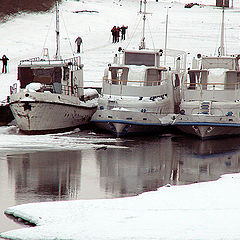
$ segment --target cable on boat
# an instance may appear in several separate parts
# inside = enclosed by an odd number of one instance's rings
[[[51,15],[52,15],[49,27],[46,35],[44,43],[42,49],[41,55],[39,56],[43,56],[44,52],[44,50],[47,40],[49,33],[52,23],[54,17],[55,17],[52,13]],[[54,12],[53,10],[52,12]]]
[[[63,16],[62,12],[60,9],[61,14],[61,18],[63,22],[64,27],[66,32],[67,37],[72,53],[73,57],[74,55],[74,51],[69,37],[65,22]]]
[[[149,30],[150,35],[152,42],[153,48],[155,51],[155,46],[153,38],[150,27],[149,21],[147,18],[147,23]]]
[[[129,43],[127,43],[125,48],[128,48],[132,40],[134,35],[135,35],[136,31],[137,30],[141,20],[141,19],[140,17],[137,24],[137,20],[136,20],[134,25],[135,25],[133,29],[133,31],[128,42]]]

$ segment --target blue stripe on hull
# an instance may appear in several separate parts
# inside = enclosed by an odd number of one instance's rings
[[[183,122],[179,123],[180,122],[172,124],[175,126],[191,126],[189,125],[198,126],[211,126],[226,127],[240,127],[240,124],[236,123],[217,123],[213,122],[215,123],[201,122]]]
[[[91,122],[100,123],[119,123],[133,125],[151,126],[167,126],[171,125],[171,124],[151,123],[144,123],[132,122],[120,120],[91,120]]]

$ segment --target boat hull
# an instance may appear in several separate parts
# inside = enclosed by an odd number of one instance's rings
[[[29,134],[56,132],[64,131],[89,123],[91,116],[95,112],[96,108],[87,108],[79,106],[74,106],[62,104],[57,104],[46,102],[23,102],[17,103],[17,102],[10,105],[12,111],[18,127],[22,131]]]
[[[239,135],[240,135],[240,122],[237,118],[230,116],[206,116],[202,115],[196,116],[198,115],[192,116],[180,116],[182,115],[178,116],[173,124],[175,126],[181,131],[188,134],[194,135],[202,139],[203,140],[211,138],[216,138],[224,136]]]
[[[118,137],[123,137],[129,134],[149,133],[156,133],[163,132],[167,130],[167,128],[171,126],[172,119],[172,115],[166,115],[147,113],[128,111],[104,110],[97,110],[94,114],[91,120],[96,126],[104,130],[106,130],[112,133]]]
[[[54,132],[61,132],[81,126],[89,123],[91,118],[93,114],[97,108],[97,99],[84,102],[79,100],[79,98],[72,96],[65,96],[56,94],[46,93],[36,93],[38,92],[30,93],[21,92],[11,95],[11,100],[9,105],[15,119],[17,125],[22,132],[29,134],[38,134]]]

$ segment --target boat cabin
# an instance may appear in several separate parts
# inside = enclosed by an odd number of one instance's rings
[[[235,57],[203,57],[201,63],[200,69],[192,69],[188,71],[188,89],[193,90],[199,87],[203,90],[212,89],[213,85],[215,88],[218,84],[219,87],[216,89],[235,89],[239,85],[240,75],[239,67],[238,62],[239,59]]]
[[[144,67],[138,66],[130,67],[132,66],[126,67],[120,66],[114,67],[116,66],[110,66],[109,68],[105,70],[104,79],[104,80],[111,81],[111,84],[115,85],[119,85],[140,86],[155,86],[160,85],[166,74],[167,70],[166,68],[158,68]]]
[[[83,95],[83,81],[82,66],[80,63],[80,57],[76,57],[71,59],[65,60],[42,60],[38,59],[26,60],[21,61],[18,67],[18,79],[20,82],[20,89],[25,89],[28,84],[33,83],[39,83],[43,86],[37,91],[41,92],[45,91],[49,91],[52,93],[71,95]]]
[[[166,85],[166,79],[168,75],[167,69],[163,67],[161,68],[141,66],[135,66],[137,65],[132,66],[128,65],[129,66],[110,66],[106,69],[105,69],[103,81],[103,86],[102,93],[112,95],[110,94],[116,95],[123,96],[121,95],[130,96],[147,96],[151,92],[154,96],[158,96],[163,90],[165,94],[166,89],[162,86]]]
[[[237,57],[203,57],[201,61],[201,66],[199,66],[199,69],[192,69],[188,70],[187,79],[185,85],[187,90],[195,90],[194,93],[185,92],[185,96],[188,100],[193,99],[195,100],[200,99],[204,96],[206,97],[204,98],[210,100],[222,98],[229,99],[229,100],[237,94],[232,94],[228,92],[219,92],[222,90],[227,90],[238,91],[240,94],[240,77],[239,62],[238,64],[239,58]]]

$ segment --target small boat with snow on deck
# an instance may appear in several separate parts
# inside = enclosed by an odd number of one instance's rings
[[[55,132],[63,132],[89,123],[91,118],[97,107],[98,92],[94,89],[84,89],[83,84],[83,67],[80,56],[74,57],[67,59],[61,59],[58,49],[59,49],[59,27],[57,21],[56,37],[57,35],[57,49],[55,59],[52,60],[36,58],[20,61],[18,68],[18,79],[20,82],[20,91],[11,94],[9,104],[17,125],[22,132],[29,134],[39,134]],[[58,3],[56,0],[56,18],[58,21]]]
[[[180,95],[180,81],[185,77],[186,65],[186,52],[177,50],[159,49],[146,49],[144,32],[146,16],[146,0],[144,2],[144,10],[139,12],[143,14],[143,36],[139,50],[132,50],[119,48],[118,54],[115,54],[113,64],[109,64],[105,70],[102,85],[102,91],[98,101],[98,108],[91,120],[97,127],[111,132],[118,137],[125,136],[134,133],[153,133],[162,132],[170,127],[178,110],[181,98]],[[160,63],[161,56],[164,56],[165,64]],[[165,63],[170,61],[170,65]]]
[[[228,56],[225,54],[224,43],[224,9],[223,7],[222,16],[222,26],[221,43],[218,56],[202,56],[198,53],[198,58],[193,58],[192,67],[188,72],[188,78],[183,82],[182,99],[180,106],[180,113],[173,124],[175,126],[183,132],[194,135],[202,139],[214,138],[219,137],[236,135],[240,135],[240,72],[239,65],[240,55],[234,55]]]

